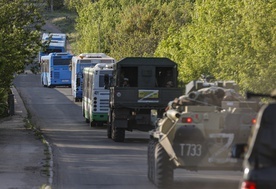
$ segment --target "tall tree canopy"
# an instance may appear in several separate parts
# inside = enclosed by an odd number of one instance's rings
[[[15,74],[23,71],[25,66],[26,65],[33,62],[34,58],[37,56],[39,48],[41,44],[40,39],[40,29],[43,24],[43,20],[38,11],[36,5],[27,0],[0,0],[0,55],[1,53],[0,60],[0,116],[3,112],[3,105],[6,102],[7,92],[12,84],[12,81]]]
[[[76,28],[78,33],[77,43],[73,46],[75,53],[88,52],[102,52],[107,53],[118,60],[127,56],[161,56],[170,58],[179,64],[179,79],[185,83],[197,79],[203,74],[210,74],[221,80],[235,80],[243,91],[250,90],[257,92],[270,92],[276,87],[275,38],[276,0],[243,0],[239,1],[233,0],[139,0],[132,1],[124,0],[64,0],[69,5],[76,10],[79,16],[77,20]]]
[[[202,74],[211,74],[220,79],[226,79],[235,80],[240,86],[242,90],[250,90],[258,92],[270,92],[276,88],[276,61],[275,56],[276,50],[275,46],[276,24],[276,1],[269,1],[258,0],[254,1],[248,0],[237,1],[233,0],[198,0],[196,2],[191,24],[183,27],[177,32],[171,32],[168,38],[161,42],[156,52],[155,56],[168,56],[180,64],[180,76],[185,82],[196,79]]]
[[[66,4],[75,9],[79,16],[77,20],[76,29],[78,33],[78,37],[76,45],[73,47],[76,53],[87,52],[102,52],[107,53],[117,59],[123,58],[127,56],[153,56],[157,46],[160,40],[166,37],[168,27],[174,28],[178,28],[188,22],[190,18],[191,3],[189,1],[177,0],[173,1],[159,0],[138,0],[134,1],[120,0],[100,0],[96,1],[86,0],[79,0],[77,5],[74,0],[67,0]]]

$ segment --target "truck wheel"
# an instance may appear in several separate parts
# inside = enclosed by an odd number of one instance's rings
[[[108,124],[107,129],[107,138],[111,138],[112,134],[112,131],[111,126],[112,125]]]
[[[157,143],[158,142],[152,139],[150,139],[148,145],[148,178],[153,184],[154,182],[154,172],[155,168],[154,165],[155,167],[154,156],[154,149]]]
[[[160,143],[158,143],[155,145],[154,152],[154,169],[155,167],[154,174],[154,182],[155,184],[158,188],[171,187],[173,183],[173,163],[169,160],[169,156],[168,155]]]
[[[113,109],[110,108],[109,117],[109,118],[107,126],[107,136],[108,138],[112,138],[112,125],[113,113]]]
[[[118,142],[123,142],[125,138],[125,129],[120,128],[112,127],[112,137],[113,141]]]

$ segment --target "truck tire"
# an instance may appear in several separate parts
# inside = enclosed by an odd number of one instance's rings
[[[107,138],[112,138],[112,128],[113,114],[114,111],[111,107],[109,113],[109,118],[107,126]]]
[[[125,136],[125,129],[119,128],[115,128],[117,127],[112,126],[112,137],[113,141],[118,142],[124,142]]]
[[[151,181],[154,185],[154,176],[155,166],[154,168],[155,164],[154,153],[154,149],[157,143],[157,141],[153,139],[150,139],[148,145],[148,160],[147,158],[148,162],[148,177],[149,181]]]
[[[160,143],[156,143],[154,149],[154,184],[159,188],[161,188],[172,187],[173,181],[173,177],[174,173],[173,168],[174,170],[173,163],[169,160],[169,156],[168,155]]]
[[[112,134],[112,129],[110,124],[108,124],[107,127],[107,138],[111,138]]]

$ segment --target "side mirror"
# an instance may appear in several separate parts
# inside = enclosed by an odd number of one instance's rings
[[[247,151],[248,145],[246,144],[234,144],[236,145],[232,146],[231,153],[231,157],[234,158],[238,159],[242,159],[244,158]]]

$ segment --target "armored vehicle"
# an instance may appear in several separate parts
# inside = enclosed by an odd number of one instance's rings
[[[229,156],[232,144],[247,141],[253,123],[254,123],[257,112],[259,108],[259,103],[255,101],[249,102],[238,93],[238,86],[232,81],[221,81],[209,82],[200,80],[198,81],[191,81],[186,87],[185,95],[179,97],[169,103],[167,110],[162,118],[157,121],[155,129],[149,132],[150,136],[148,147],[148,179],[158,187],[164,187],[171,186],[173,182],[174,169],[179,168],[196,171],[199,170],[241,170],[242,162]]]
[[[249,138],[248,143],[244,144],[238,144],[233,147],[232,157],[239,158],[244,158],[244,165],[243,163],[244,172],[242,181],[240,185],[240,189],[274,189],[276,186],[276,181],[275,177],[276,173],[276,132],[276,102],[275,104],[276,96],[276,89],[271,95],[260,94],[256,94],[248,93],[251,98],[252,96],[259,97],[269,97],[275,100],[267,104],[263,105],[258,113],[256,125],[252,127],[251,134]]]
[[[113,69],[114,69],[110,83],[108,80],[110,91],[109,127],[108,125],[107,134],[108,138],[112,138],[116,142],[123,142],[125,138],[125,131],[132,131],[135,129],[143,131],[148,131],[154,128],[151,117],[153,111],[157,112],[157,115],[162,116],[169,100],[173,99],[184,93],[182,89],[177,87],[178,86],[177,75],[178,77],[177,65],[176,63],[167,58],[149,57],[127,57],[115,63]]]

